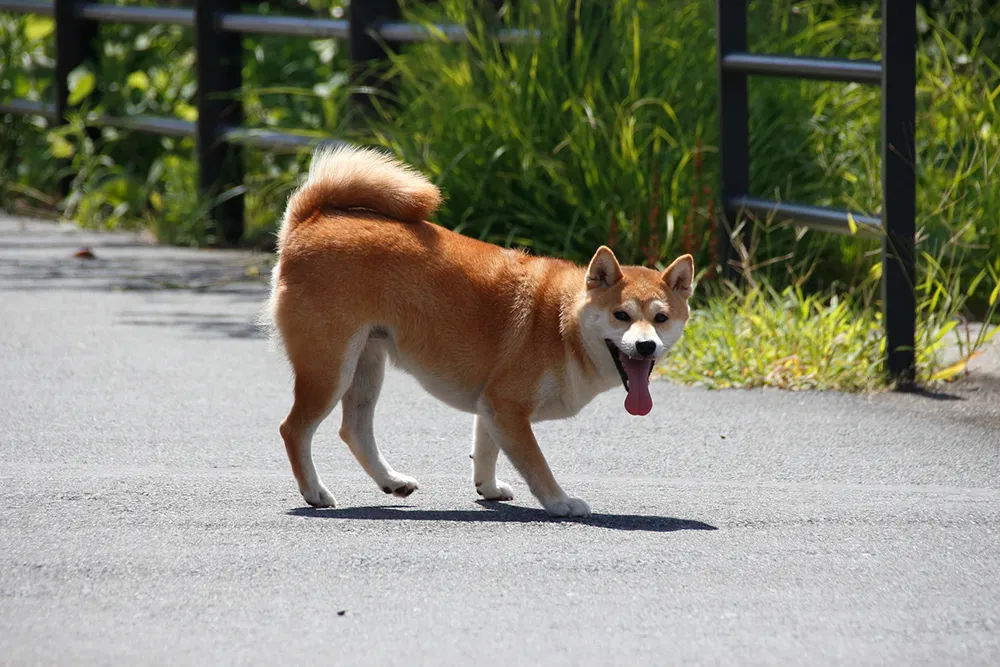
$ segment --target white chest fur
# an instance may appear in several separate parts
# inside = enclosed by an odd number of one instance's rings
[[[554,373],[548,372],[543,375],[536,389],[535,409],[532,415],[532,421],[541,421],[565,418],[575,415],[599,394],[613,387],[614,383],[605,378],[590,373],[586,375],[577,363],[572,362],[567,365],[562,377],[558,378]]]

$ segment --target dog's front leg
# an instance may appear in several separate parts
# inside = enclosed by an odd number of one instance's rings
[[[477,428],[482,424],[487,434],[504,452],[528,484],[529,488],[550,515],[563,517],[567,516],[582,517],[590,515],[590,508],[583,500],[568,496],[556,481],[539,447],[531,428],[530,409],[515,402],[495,400],[483,401],[478,413]]]
[[[499,446],[489,434],[483,420],[477,416],[474,422],[474,436],[473,449],[470,456],[473,462],[473,480],[477,493],[487,500],[512,500],[514,496],[512,486],[496,478],[496,467],[499,451]]]

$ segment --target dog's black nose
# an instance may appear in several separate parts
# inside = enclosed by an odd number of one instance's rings
[[[644,356],[649,356],[655,353],[657,347],[655,341],[641,341],[636,343],[636,349],[638,353]]]

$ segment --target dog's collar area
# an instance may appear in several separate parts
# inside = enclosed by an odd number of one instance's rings
[[[621,351],[610,339],[604,339],[624,387],[627,392],[629,391],[629,385],[628,376],[621,362]],[[651,358],[647,377],[651,376],[656,360]]]

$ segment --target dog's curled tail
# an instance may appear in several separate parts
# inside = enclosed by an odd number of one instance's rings
[[[322,209],[359,209],[372,211],[403,222],[417,222],[427,219],[441,204],[440,191],[421,174],[409,166],[391,156],[372,149],[343,145],[319,148],[313,157],[307,179],[290,197],[279,236],[279,247],[296,227]]]

